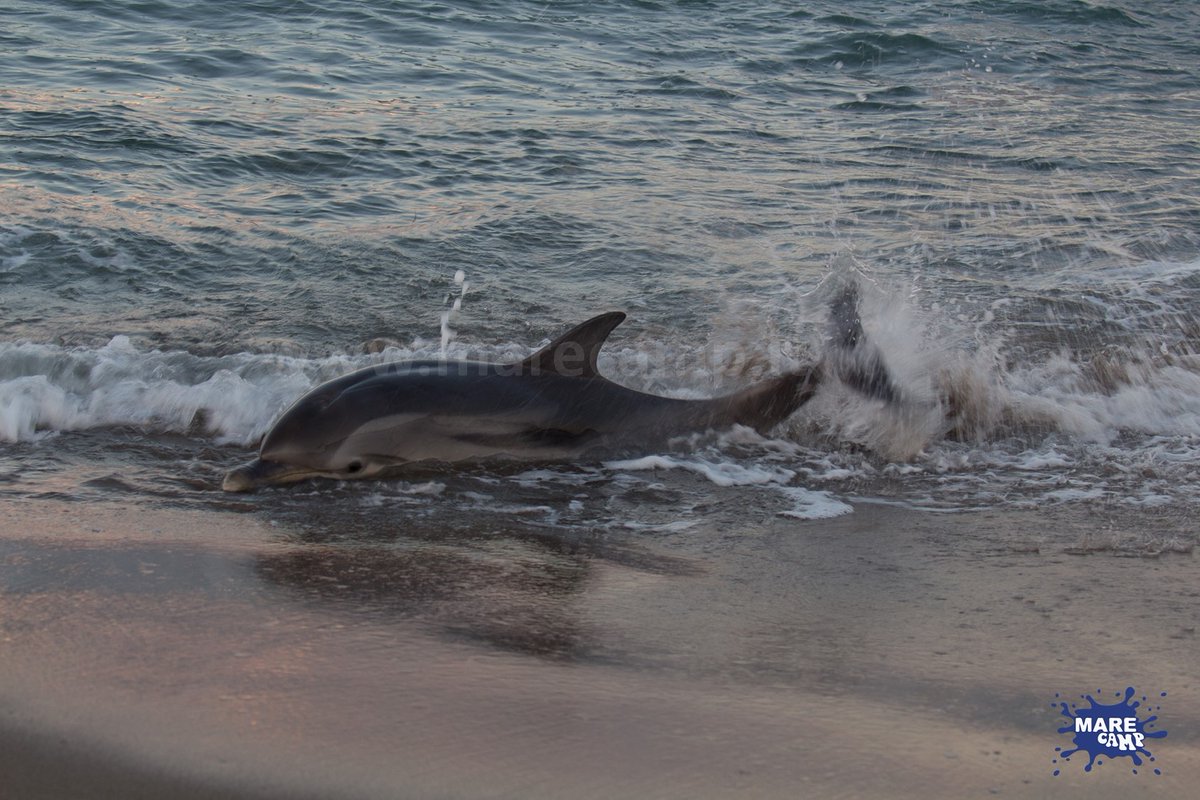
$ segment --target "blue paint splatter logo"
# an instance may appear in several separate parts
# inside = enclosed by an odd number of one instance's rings
[[[1102,766],[1105,759],[1126,757],[1132,760],[1132,771],[1135,775],[1143,764],[1143,755],[1152,763],[1156,759],[1145,746],[1147,739],[1160,739],[1167,736],[1167,730],[1150,730],[1158,717],[1153,714],[1142,720],[1137,711],[1146,702],[1145,712],[1158,711],[1161,707],[1149,708],[1147,696],[1142,696],[1140,701],[1133,699],[1136,693],[1132,686],[1124,690],[1124,700],[1107,705],[1099,703],[1090,695],[1081,695],[1087,706],[1058,700],[1050,705],[1060,707],[1062,715],[1070,720],[1070,724],[1057,729],[1059,733],[1073,735],[1074,749],[1054,748],[1058,754],[1053,763],[1057,764],[1059,760],[1068,761],[1072,755],[1082,752],[1090,757],[1083,770],[1090,773],[1094,766]],[[1060,774],[1060,769],[1056,767],[1052,773],[1056,776]],[[1154,774],[1161,775],[1160,768],[1153,768]],[[1119,699],[1123,693],[1117,692],[1115,696]],[[1162,692],[1159,697],[1166,697],[1166,692]],[[1096,695],[1103,694],[1097,689]]]

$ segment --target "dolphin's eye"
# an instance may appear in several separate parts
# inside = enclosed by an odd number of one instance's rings
[[[356,473],[362,470],[363,466],[362,462],[356,460],[351,462],[346,466],[346,471],[351,474]]]

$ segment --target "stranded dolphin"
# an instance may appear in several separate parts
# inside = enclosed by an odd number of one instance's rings
[[[603,378],[597,371],[597,354],[611,332],[626,318],[620,311],[603,314],[578,325],[523,361],[513,364],[444,360],[399,362],[366,368],[320,385],[291,406],[264,437],[257,459],[226,474],[222,488],[235,492],[318,477],[340,479],[373,477],[415,461],[451,462],[490,458],[549,461],[659,446],[675,435],[745,424],[765,434],[813,396],[826,370],[865,395],[894,402],[898,395],[876,352],[865,343],[857,308],[857,291],[852,285],[837,296],[831,310],[831,342],[834,353],[828,371],[819,364],[770,379],[730,395],[704,400],[686,400],[657,396],[629,389]]]

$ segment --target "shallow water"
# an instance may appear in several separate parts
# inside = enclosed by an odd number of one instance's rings
[[[0,439],[74,487],[125,467],[125,444],[136,438],[148,484],[177,481],[180,461],[202,482],[237,462],[287,404],[321,380],[379,359],[357,355],[361,343],[382,336],[396,344],[382,359],[440,352],[515,359],[583,316],[617,306],[632,314],[601,362],[611,376],[647,390],[702,396],[819,356],[823,282],[854,271],[867,286],[868,325],[911,398],[899,415],[833,394],[779,436],[787,445],[715,445],[698,457],[746,479],[920,506],[959,508],[1081,500],[1148,506],[1191,505],[1200,410],[1195,343],[1198,183],[1195,12],[1189,5],[984,2],[898,9],[889,4],[742,7],[723,3],[671,5],[284,3],[245,7],[68,3],[10,4],[0,68],[5,200],[0,219]],[[5,490],[27,495],[42,490],[12,468]],[[463,307],[438,326],[454,298]],[[469,291],[450,280],[461,269]]]

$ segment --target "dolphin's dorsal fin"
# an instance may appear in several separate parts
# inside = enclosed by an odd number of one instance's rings
[[[522,374],[555,374],[570,377],[598,377],[597,360],[599,350],[610,334],[627,316],[622,312],[608,312],[582,323],[556,339],[520,364]]]

